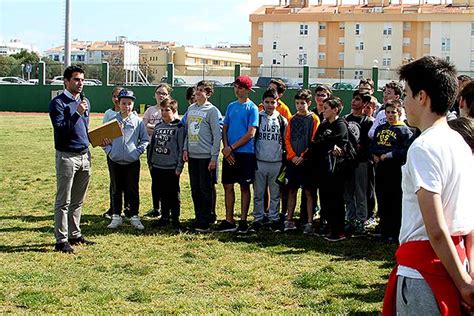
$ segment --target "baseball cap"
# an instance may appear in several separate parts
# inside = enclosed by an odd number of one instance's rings
[[[243,75],[236,78],[233,84],[238,85],[248,90],[254,91],[252,88],[253,84],[252,80],[249,76],[245,75]]]
[[[119,100],[123,98],[128,98],[134,100],[137,98],[134,95],[133,91],[124,89],[122,89],[119,93],[118,98]]]

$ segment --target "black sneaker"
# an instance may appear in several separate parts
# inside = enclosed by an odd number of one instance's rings
[[[253,222],[248,230],[249,232],[254,233],[258,232],[263,226],[264,224],[260,221],[255,221],[257,222]],[[239,226],[240,228],[240,223]]]
[[[143,216],[150,217],[157,217],[161,216],[161,211],[156,209],[151,209]]]
[[[248,221],[240,220],[238,225],[237,232],[237,233],[244,234],[248,233],[249,229],[249,227],[247,223],[247,222]]]
[[[331,234],[323,238],[328,241],[335,242],[341,241],[346,239],[347,238],[343,235],[345,234]]]
[[[70,245],[76,245],[80,244],[89,245],[95,245],[96,243],[96,242],[88,240],[86,240],[82,235],[81,237],[75,238],[69,238],[68,241]]]
[[[270,222],[270,228],[273,232],[278,233],[282,232],[282,226],[281,222],[275,221],[274,222]]]
[[[211,231],[210,228],[209,224],[201,223],[197,223],[199,224],[196,224],[194,229],[196,232],[203,233],[207,233]]]
[[[68,242],[63,242],[65,243],[56,243],[54,250],[60,252],[67,253],[72,254],[70,253],[74,253],[74,250]]]
[[[235,223],[228,222],[227,220],[223,220],[218,226],[215,230],[217,232],[235,232],[237,231],[237,227],[235,224]]]
[[[153,226],[158,227],[162,227],[166,226],[170,224],[170,222],[169,218],[165,218],[161,217],[160,219],[156,220],[153,224]]]

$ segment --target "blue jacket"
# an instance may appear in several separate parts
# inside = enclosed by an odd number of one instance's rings
[[[54,135],[55,149],[59,151],[65,152],[84,153],[88,151],[89,141],[88,136],[89,114],[88,116],[89,110],[81,116],[77,111],[77,108],[80,103],[80,101],[72,99],[62,93],[51,101],[49,105],[49,113],[54,131]],[[89,101],[86,98],[86,100],[89,105]]]
[[[110,145],[104,147],[105,152],[112,161],[121,164],[129,164],[138,160],[140,156],[145,150],[149,142],[149,138],[143,121],[136,115],[132,113],[125,121],[118,112],[115,117],[122,127],[123,136],[114,139]]]

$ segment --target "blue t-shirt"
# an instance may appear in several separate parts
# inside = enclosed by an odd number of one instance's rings
[[[258,107],[250,100],[244,103],[241,103],[237,100],[230,103],[227,108],[224,120],[224,125],[228,126],[227,136],[228,144],[231,145],[237,141],[245,134],[246,134],[250,126],[258,127]],[[246,153],[255,153],[254,138],[252,138],[248,143],[235,149],[235,152]]]

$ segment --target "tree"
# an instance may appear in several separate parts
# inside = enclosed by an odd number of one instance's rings
[[[22,64],[30,63],[31,64],[35,64],[39,62],[41,60],[40,59],[37,53],[33,52],[31,52],[25,49],[21,49],[21,50],[19,53],[13,54],[10,56],[12,57],[19,61]]]
[[[11,56],[0,56],[0,75],[1,77],[12,76],[18,76],[21,72],[21,64],[18,60]]]

